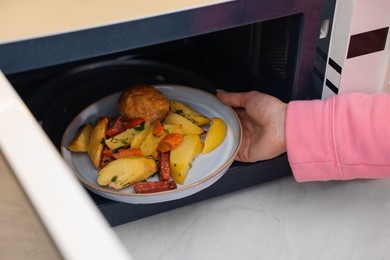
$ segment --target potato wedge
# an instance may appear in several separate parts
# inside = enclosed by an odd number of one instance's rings
[[[196,153],[195,154],[195,159],[203,150],[204,146],[204,142],[202,141],[200,142],[199,142]]]
[[[130,128],[128,129],[127,129],[121,133],[111,138],[109,138],[105,140],[105,144],[109,147],[110,150],[115,150],[122,147],[130,146],[131,141],[133,140],[136,135],[140,133],[140,131],[137,131],[136,128]]]
[[[158,171],[158,167],[156,162],[152,158],[135,156],[131,156],[118,159],[111,162],[105,167],[99,171],[97,181],[99,185],[104,186],[108,186],[115,189],[121,189],[134,184],[141,181],[145,180]]]
[[[153,135],[153,131],[155,123],[154,123],[152,124],[151,124],[146,135],[139,148],[140,148],[143,153],[144,156],[151,156],[155,159],[158,159],[160,154],[157,148],[161,140],[167,135],[165,131],[161,136],[157,137],[158,136]]]
[[[175,113],[171,111],[170,111],[165,119],[165,123],[167,124],[182,125],[184,133],[184,135],[193,134],[195,134],[200,135],[204,133],[203,129],[198,126],[194,124],[190,121],[184,117]]]
[[[172,133],[176,133],[184,135],[184,130],[182,125],[168,124],[165,123],[164,126],[164,128],[167,133],[167,134]]]
[[[149,122],[145,122],[144,127],[144,129],[139,132],[133,139],[130,144],[130,147],[133,148],[140,148],[141,143],[142,143],[146,136],[149,132],[150,123]]]
[[[199,126],[205,125],[211,121],[211,119],[207,117],[202,115],[196,111],[191,107],[179,101],[175,100],[171,100],[170,103],[170,110],[184,117],[196,125]]]
[[[78,131],[77,132],[75,136],[70,142],[67,147],[70,151],[75,152],[87,152],[90,135],[94,127],[91,123],[87,123],[87,124],[82,125]]]
[[[204,147],[202,151],[203,154],[206,154],[216,149],[223,141],[226,135],[227,131],[227,126],[225,122],[220,118],[215,117],[217,118],[213,118],[210,124],[210,126],[205,138],[204,143]]]
[[[196,134],[191,134],[183,136],[183,141],[173,150],[170,153],[170,163],[171,175],[175,182],[179,184],[183,184],[187,176],[189,171],[192,166],[192,162],[195,158],[198,153],[199,146],[201,142],[200,136]]]
[[[109,120],[106,116],[98,121],[96,125],[91,132],[88,145],[88,149],[87,151],[90,158],[92,162],[96,169],[99,169],[102,153],[104,146],[105,133]]]

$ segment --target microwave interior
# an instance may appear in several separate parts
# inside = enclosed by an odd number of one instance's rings
[[[295,14],[274,19],[243,25],[205,34],[117,52],[87,59],[6,75],[10,81],[54,144],[60,150],[61,138],[68,124],[86,107],[109,94],[120,91],[134,84],[140,83],[153,84],[168,84],[183,85],[201,89],[214,94],[217,88],[229,91],[246,91],[255,90],[267,93],[277,97],[286,102],[298,98],[320,98],[321,89],[315,86],[315,80],[302,84],[299,80],[299,75],[312,73],[312,71],[303,71],[302,65],[308,62],[313,65],[315,61],[305,61],[302,52],[302,30],[304,19],[303,14]],[[292,175],[285,154],[272,160],[255,163],[234,163],[223,177],[209,188],[190,196],[177,200],[154,204],[127,204],[109,200],[89,192],[93,200],[112,226],[118,225],[162,212],[279,178]],[[315,52],[314,46],[311,52]]]

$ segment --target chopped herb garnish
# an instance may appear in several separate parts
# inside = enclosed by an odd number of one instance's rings
[[[144,124],[144,122],[143,122],[139,125],[134,127],[135,130],[137,131],[141,131],[145,129]]]
[[[104,145],[105,143],[105,141],[103,137],[100,142],[100,144]]]
[[[115,182],[117,180],[117,176],[113,176],[111,180],[111,182]]]
[[[176,110],[175,112],[180,115],[184,116],[185,115],[183,111],[184,110]]]

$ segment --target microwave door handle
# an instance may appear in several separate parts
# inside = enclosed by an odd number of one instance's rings
[[[0,70],[0,149],[47,229],[62,255],[67,259],[98,259],[102,258],[109,259],[132,259],[116,235],[85,190],[72,173],[70,168],[63,159],[30,111]]]

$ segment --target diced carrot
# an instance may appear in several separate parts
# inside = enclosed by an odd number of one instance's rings
[[[183,135],[182,135],[178,133],[171,133],[167,135],[160,141],[160,142],[157,148],[158,148],[159,151],[163,153],[167,152],[173,149],[180,144],[183,140]]]
[[[139,118],[135,118],[130,120],[125,123],[125,129],[127,129],[132,128],[141,124],[145,122],[145,118],[141,117]]]
[[[143,153],[141,149],[137,148],[128,148],[126,149],[119,149],[117,153],[113,153],[112,155],[115,159],[124,158],[122,157],[137,156],[143,156]]]
[[[103,150],[103,154],[108,155],[110,155],[111,157],[112,153],[112,151],[108,148],[106,148]]]
[[[105,147],[102,153],[102,155],[99,168],[101,169],[103,168],[109,163],[115,159],[113,157],[111,151],[109,148]]]
[[[159,180],[162,181],[168,181],[170,178],[171,177],[169,159],[169,152],[164,152],[166,153],[162,153],[160,159],[160,167]]]
[[[159,137],[163,135],[165,131],[161,122],[159,121],[161,120],[157,120],[154,127],[153,132],[152,132],[154,136]]]

